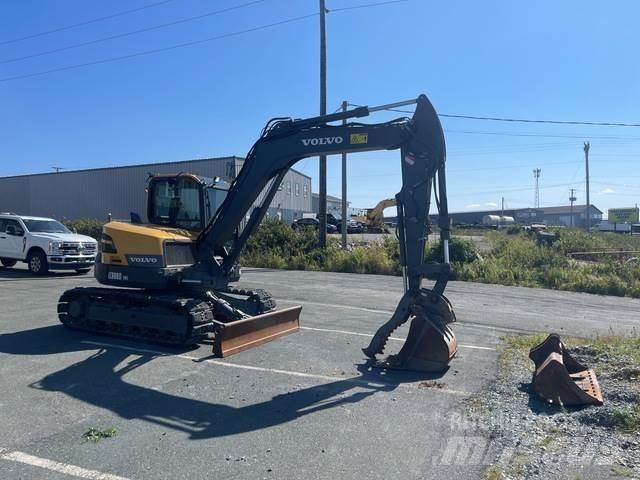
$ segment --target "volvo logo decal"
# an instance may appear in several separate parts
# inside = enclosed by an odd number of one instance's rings
[[[333,137],[309,138],[305,139],[301,139],[304,146],[315,146],[326,145],[339,144],[343,143],[343,138],[340,136],[335,136]]]
[[[158,267],[162,266],[162,256],[158,255],[126,255],[126,258],[129,265],[141,266],[148,267]]]

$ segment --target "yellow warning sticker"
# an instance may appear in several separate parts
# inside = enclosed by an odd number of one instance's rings
[[[362,134],[351,134],[350,137],[350,144],[367,144],[368,142],[368,136],[367,132]]]

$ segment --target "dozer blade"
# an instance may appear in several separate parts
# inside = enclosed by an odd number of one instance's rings
[[[449,324],[455,321],[455,315],[448,299],[431,291],[423,290],[419,298],[411,307],[413,315],[408,335],[399,353],[395,355],[391,355],[375,365],[379,367],[422,372],[439,372],[445,370],[457,352],[457,340]]]
[[[247,349],[260,345],[299,330],[299,318],[302,307],[297,306],[273,311],[248,318],[227,323],[216,323],[213,341],[213,353],[219,357],[226,357]]]
[[[576,361],[568,352],[557,334],[551,334],[540,344],[530,350],[529,358],[536,364],[532,382],[534,390],[543,401],[557,405],[573,406],[580,405],[603,405],[603,397],[594,371]]]

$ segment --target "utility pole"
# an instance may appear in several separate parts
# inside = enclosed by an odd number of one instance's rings
[[[571,190],[570,188],[570,195],[569,199],[570,203],[570,227],[574,227],[574,220],[573,205],[576,200],[575,191],[576,190],[572,188]]]
[[[535,190],[534,203],[534,207],[535,209],[539,209],[539,179],[541,171],[542,170],[538,168],[533,170],[534,177],[535,181]]]
[[[319,247],[326,247],[327,214],[327,156],[322,154],[319,158],[319,209],[318,213],[319,225]],[[319,0],[320,30],[320,115],[326,115],[326,42],[325,19],[326,9],[325,4],[325,0]]]
[[[504,197],[501,197],[501,216],[499,224],[502,225],[504,220]]]
[[[586,171],[586,227],[589,231],[591,226],[590,203],[590,199],[589,176],[589,152],[590,146],[589,142],[584,142],[585,163]]]
[[[65,168],[64,167],[60,167],[52,166],[51,168],[57,173],[63,170],[65,170]]]
[[[342,187],[342,211],[341,226],[342,244],[342,248],[346,250],[347,246],[347,154],[342,152],[342,171],[341,175]],[[342,111],[345,113],[348,107],[347,101],[342,101]],[[347,123],[346,119],[342,119],[343,126]]]

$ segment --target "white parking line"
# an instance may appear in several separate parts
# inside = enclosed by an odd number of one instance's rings
[[[284,299],[278,298],[278,302],[283,302],[291,304],[302,305],[311,305],[334,308],[353,310],[392,315],[395,311],[389,310],[378,309],[348,305],[330,303],[316,302],[304,300],[300,300]],[[517,333],[529,332],[534,333],[540,333],[534,330],[514,328],[481,324],[464,320],[464,321],[458,320],[456,323],[466,327],[485,329],[493,331],[501,331]]]
[[[0,449],[0,460],[7,460],[24,464],[84,479],[93,480],[130,480],[121,476],[105,473],[55,461],[38,457],[18,451],[10,451],[6,449]]]
[[[329,329],[312,327],[300,326],[301,331],[302,330],[316,331],[320,332],[337,333],[350,335],[368,337],[370,338],[374,336],[371,334],[334,329]],[[496,349],[492,347],[481,346],[462,344],[458,344],[458,347],[474,349],[495,351]],[[389,337],[388,340],[399,341],[405,341],[406,339],[395,337]]]
[[[420,385],[420,381],[398,383],[388,382],[381,380],[367,380],[362,377],[347,377],[333,376],[286,370],[231,363],[227,361],[222,361],[209,358],[200,358],[185,354],[174,354],[157,350],[126,346],[103,342],[87,341],[82,341],[81,343],[98,347],[114,348],[140,354],[143,353],[167,357],[174,357],[199,362],[212,364],[223,367],[277,374],[332,382],[341,381],[368,387],[381,387],[388,386],[406,388],[415,388]],[[445,388],[432,389],[433,390],[454,395],[467,396],[471,395],[470,392]]]

